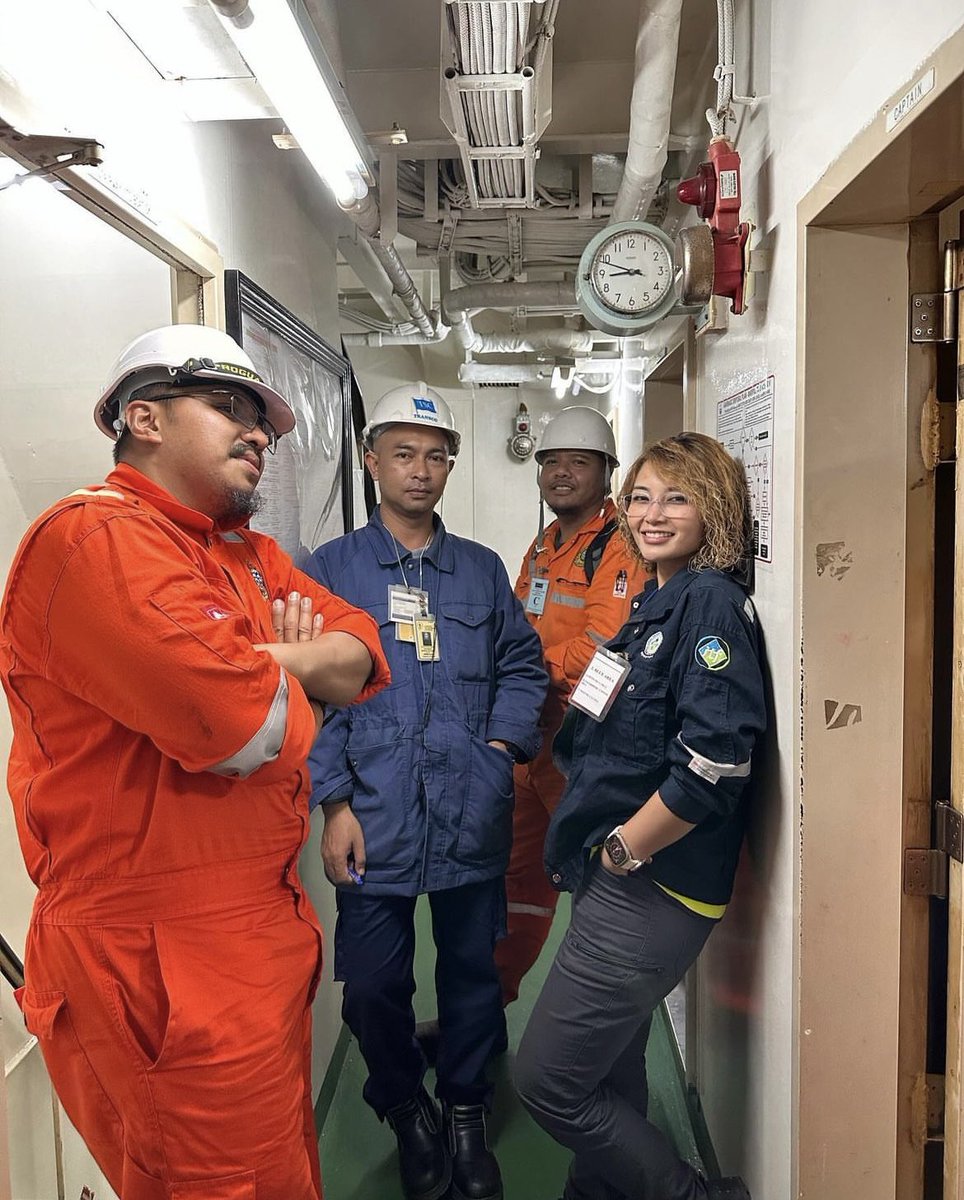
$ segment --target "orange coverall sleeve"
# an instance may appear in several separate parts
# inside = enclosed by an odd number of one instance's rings
[[[382,647],[377,624],[370,615],[336,595],[296,568],[288,555],[271,539],[259,537],[257,543],[258,554],[268,569],[273,582],[277,581],[277,595],[283,598],[293,590],[313,599],[313,612],[322,614],[324,618],[324,632],[345,632],[355,637],[364,644],[372,659],[372,670],[364,687],[355,702],[366,700],[389,684],[391,679],[388,663]]]
[[[618,632],[627,619],[631,597],[643,589],[644,579],[641,567],[630,555],[618,529],[611,536],[586,592],[583,625],[578,635],[544,647],[544,658],[551,685],[567,696],[578,680],[598,645]],[[626,589],[623,595],[615,595],[617,578],[620,571],[626,571]]]
[[[221,579],[215,587],[149,518],[136,514],[110,516],[92,526],[66,512],[27,550],[15,594],[20,604],[41,609],[35,615],[45,624],[36,663],[28,664],[47,678],[151,740],[161,752],[189,771],[206,771],[231,758],[263,728],[279,694],[281,667],[269,656],[252,648],[262,637],[239,600],[231,605]],[[259,766],[253,775],[267,783],[289,775],[304,765],[316,731],[310,706],[300,687],[288,686],[285,735],[277,756]]]

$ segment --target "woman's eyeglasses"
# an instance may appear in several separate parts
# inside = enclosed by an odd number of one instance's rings
[[[672,491],[660,496],[651,496],[646,490],[635,490],[620,497],[620,506],[627,515],[644,515],[648,510],[655,503],[666,518],[679,518],[692,515],[696,511],[693,503],[684,493]]]

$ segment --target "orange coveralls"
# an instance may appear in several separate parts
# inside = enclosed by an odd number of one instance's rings
[[[632,557],[618,528],[612,535],[589,584],[583,563],[591,542],[617,513],[613,500],[607,499],[603,508],[572,537],[557,549],[558,521],[553,522],[545,529],[541,549],[536,538],[526,552],[515,590],[541,640],[550,683],[539,726],[543,740],[539,754],[529,763],[516,765],[514,773],[515,797],[512,851],[506,877],[508,920],[508,935],[496,945],[496,959],[506,1004],[517,998],[520,982],[537,958],[551,928],[558,892],[548,883],[543,866],[543,847],[550,817],[562,795],[566,781],[552,763],[552,742],[565,714],[568,697],[598,644],[613,636],[627,620],[631,597],[642,590],[646,576],[640,564]],[[541,615],[528,610],[527,601],[532,577],[548,578],[549,583]]]
[[[316,731],[305,692],[253,643],[273,641],[269,601],[294,589],[312,597],[328,631],[349,631],[367,646],[375,664],[364,695],[384,687],[389,675],[373,620],[301,574],[271,539],[246,530],[223,530],[123,463],[101,487],[70,496],[43,514],[25,535],[12,567],[0,616],[0,668],[15,728],[8,778],[23,855],[38,890],[26,948],[26,984],[17,997],[66,1110],[122,1200],[315,1200],[322,1195],[310,1091],[310,1005],[320,970],[323,933],[297,875],[297,859],[307,835],[310,784],[305,764]],[[258,742],[269,726],[275,740]]]

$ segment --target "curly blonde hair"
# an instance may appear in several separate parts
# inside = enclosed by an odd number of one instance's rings
[[[626,473],[620,492],[619,520],[621,532],[634,556],[652,573],[656,567],[643,556],[629,528],[623,498],[631,493],[639,471],[647,462],[667,482],[679,487],[692,501],[703,524],[703,543],[689,561],[689,570],[713,568],[724,571],[734,570],[746,562],[752,543],[752,523],[747,482],[743,464],[731,456],[718,441],[704,434],[688,431],[646,446]]]

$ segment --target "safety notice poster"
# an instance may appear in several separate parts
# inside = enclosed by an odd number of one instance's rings
[[[774,400],[774,377],[770,376],[718,402],[717,421],[717,438],[733,456],[741,460],[745,468],[750,492],[755,556],[758,561],[772,562],[772,500]]]

